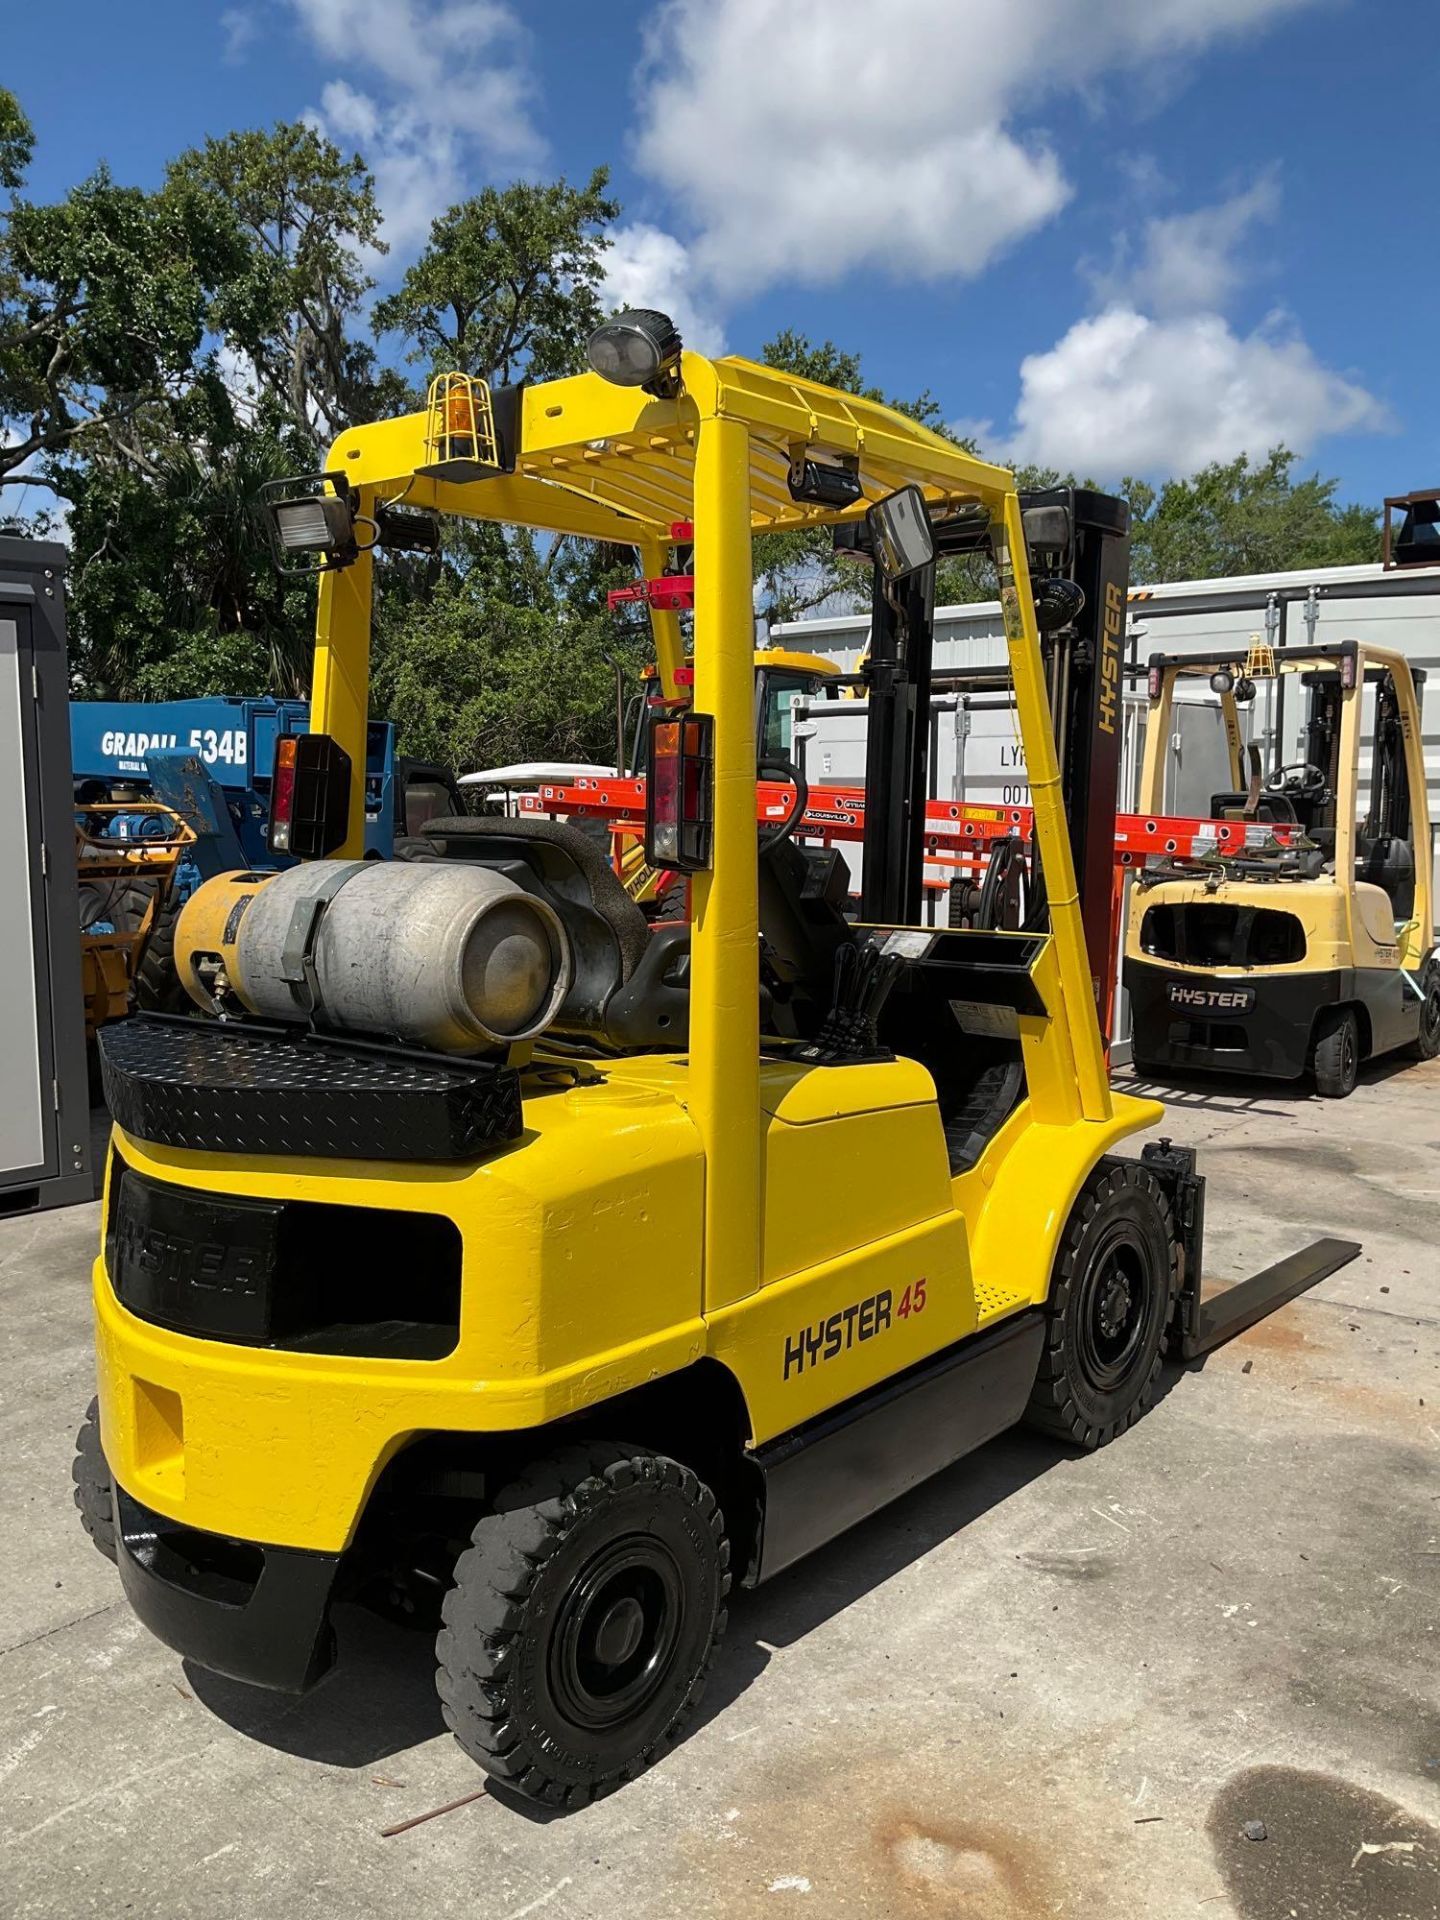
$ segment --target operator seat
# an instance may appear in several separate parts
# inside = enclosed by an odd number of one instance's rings
[[[1283,793],[1266,790],[1260,795],[1254,814],[1248,817],[1245,812],[1250,796],[1244,792],[1221,792],[1212,794],[1210,802],[1210,818],[1220,820],[1252,818],[1258,823],[1299,825],[1298,815],[1292,800]]]
[[[1361,836],[1357,847],[1356,880],[1381,888],[1390,899],[1394,921],[1402,923],[1413,917],[1416,873],[1414,852],[1408,841],[1396,835]]]

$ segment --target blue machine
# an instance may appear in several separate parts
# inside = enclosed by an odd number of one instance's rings
[[[72,771],[78,806],[108,798],[154,798],[174,810],[196,834],[196,843],[176,874],[176,892],[183,901],[201,880],[235,868],[288,866],[290,859],[273,854],[266,845],[272,772],[277,738],[308,729],[309,709],[306,701],[217,697],[171,702],[71,702]],[[389,856],[397,833],[415,833],[426,817],[464,811],[457,791],[445,772],[397,757],[394,727],[390,722],[372,722],[368,729],[366,779],[366,853]],[[147,816],[108,815],[108,832],[127,839],[146,830]]]

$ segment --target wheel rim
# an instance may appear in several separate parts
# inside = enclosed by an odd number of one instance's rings
[[[591,1729],[610,1728],[640,1712],[663,1686],[672,1664],[679,1636],[683,1585],[678,1565],[666,1546],[655,1537],[635,1535],[612,1542],[584,1566],[565,1597],[551,1642],[549,1673],[552,1696],[566,1717],[575,1725]]]
[[[1079,1315],[1079,1358],[1086,1377],[1095,1389],[1109,1392],[1121,1381],[1132,1366],[1146,1335],[1150,1289],[1148,1262],[1143,1248],[1126,1233],[1116,1232],[1101,1246],[1089,1268]]]
[[[1426,1044],[1433,1049],[1440,1050],[1440,983],[1432,985],[1427,993],[1422,1010],[1422,1036]]]
[[[1347,1020],[1342,1028],[1341,1073],[1342,1080],[1348,1082],[1354,1078],[1358,1071],[1357,1049],[1355,1027],[1352,1020]]]

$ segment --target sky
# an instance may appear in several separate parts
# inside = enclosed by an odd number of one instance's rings
[[[1157,480],[1282,441],[1360,501],[1435,483],[1440,471],[1440,382],[1436,376],[1440,34],[1402,33],[1434,12],[1370,0],[729,0],[53,0],[0,0],[0,82],[15,90],[38,133],[29,193],[55,197],[103,161],[120,181],[157,184],[167,160],[208,135],[304,116],[374,168],[390,251],[374,268],[383,292],[423,246],[431,219],[482,185],[609,168],[623,210],[607,260],[611,300],[668,310],[693,348],[753,355],[784,326],[860,353],[867,378],[901,398],[929,389],[950,422],[996,458]]]

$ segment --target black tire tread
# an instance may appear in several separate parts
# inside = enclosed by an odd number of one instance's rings
[[[1423,1004],[1420,1028],[1416,1038],[1408,1045],[1406,1052],[1410,1058],[1421,1061],[1429,1060],[1440,1056],[1440,1043],[1426,1038]],[[1440,962],[1432,962],[1421,976],[1420,984],[1423,992],[1427,995],[1435,991],[1440,984]]]
[[[181,982],[175,958],[176,932],[181,906],[173,886],[163,883],[156,897],[154,918],[136,969],[134,985],[136,1006],[141,1010],[159,1012],[183,1012],[192,1004]],[[139,903],[138,925],[146,903],[143,898]]]
[[[77,1434],[71,1469],[73,1498],[85,1531],[99,1551],[114,1563],[117,1557],[113,1488],[110,1472],[101,1445],[98,1421],[98,1398],[92,1398]]]
[[[1100,1426],[1088,1424],[1076,1404],[1071,1386],[1065,1311],[1075,1279],[1078,1248],[1086,1229],[1107,1199],[1126,1185],[1149,1194],[1163,1214],[1171,1247],[1170,1272],[1162,1327],[1169,1324],[1180,1282],[1179,1251],[1169,1200],[1156,1178],[1138,1162],[1105,1155],[1084,1183],[1061,1238],[1056,1275],[1047,1309],[1046,1337],[1026,1419],[1028,1426],[1090,1451],[1107,1444],[1133,1425],[1153,1403],[1164,1356],[1163,1332],[1147,1375],[1129,1406],[1115,1420]]]
[[[443,1626],[436,1639],[437,1685],[445,1721],[466,1753],[494,1777],[533,1799],[568,1810],[587,1804],[641,1773],[677,1741],[701,1699],[727,1623],[724,1599],[730,1588],[729,1551],[722,1515],[712,1492],[686,1465],[641,1447],[594,1440],[567,1446],[526,1466],[508,1485],[473,1529],[472,1545],[460,1554],[442,1608]],[[631,1484],[637,1475],[657,1476],[704,1513],[721,1562],[720,1606],[705,1658],[682,1702],[656,1740],[611,1776],[581,1785],[551,1778],[510,1719],[507,1686],[510,1649],[523,1626],[523,1610],[537,1574],[593,1500],[602,1481],[616,1487]]]
[[[1352,1077],[1347,1085],[1343,1065],[1343,1036],[1347,1028],[1353,1030],[1357,1078],[1360,1059],[1360,1041],[1359,1022],[1352,1007],[1332,1008],[1321,1015],[1317,1023],[1312,1059],[1312,1071],[1318,1092],[1325,1098],[1343,1098],[1353,1091],[1356,1080]]]

